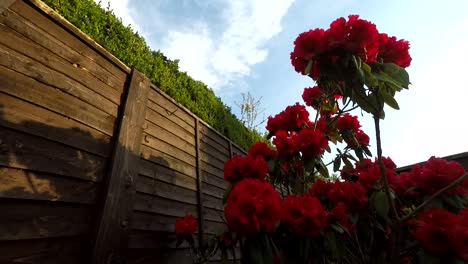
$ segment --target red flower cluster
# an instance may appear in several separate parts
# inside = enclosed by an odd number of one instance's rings
[[[280,130],[291,131],[298,131],[305,126],[310,126],[311,123],[309,119],[309,113],[303,105],[296,103],[295,105],[289,106],[283,111],[273,117],[268,117],[266,129],[270,132],[271,135],[277,134],[275,133]]]
[[[297,72],[303,73],[311,59],[313,60],[312,68],[309,74],[315,81],[320,75],[319,60],[324,59],[335,62],[343,51],[350,52],[359,56],[367,63],[377,61],[387,63],[394,63],[402,67],[408,67],[411,61],[411,58],[408,53],[409,45],[408,41],[402,40],[398,40],[394,37],[389,38],[387,34],[380,34],[374,24],[368,21],[361,19],[356,15],[349,15],[347,22],[345,18],[340,18],[332,22],[328,30],[318,29],[310,30],[300,34],[294,42],[294,49],[290,56],[292,64]]]
[[[446,256],[451,254],[455,254],[463,260],[468,261],[468,209],[462,210],[458,215],[439,208],[430,208],[423,212],[418,214],[416,220],[408,221],[410,226],[414,227],[412,234],[430,254],[441,256]]]
[[[254,144],[249,148],[249,150],[248,155],[253,157],[258,156],[262,156],[265,160],[269,160],[273,158],[276,154],[276,151],[272,150],[265,142],[258,142]]]
[[[313,157],[317,155],[323,154],[327,145],[328,145],[328,141],[326,137],[320,129],[304,128],[297,133],[293,132],[291,133],[281,130],[276,133],[273,143],[276,147],[280,156],[287,156],[292,155],[300,151],[305,157]]]
[[[188,236],[196,232],[197,230],[197,222],[195,218],[191,214],[187,214],[184,218],[177,218],[175,225],[175,232],[176,236],[180,237],[184,236]]]
[[[257,179],[264,180],[269,168],[267,163],[262,156],[256,155],[258,156],[247,155],[249,156],[244,157],[237,155],[225,162],[224,167],[224,179],[232,184],[246,178],[252,178]]]
[[[373,163],[370,159],[365,159],[361,162],[355,162],[355,169],[348,169],[342,171],[342,176],[346,179],[351,179],[351,176],[357,176],[357,182],[369,190],[373,189],[377,183],[379,183],[381,179],[380,167],[377,157]],[[383,156],[383,160],[385,169],[385,173],[389,180],[390,181],[398,177],[395,171],[396,167],[395,163],[389,158]]]
[[[319,235],[319,231],[327,226],[327,211],[323,207],[317,198],[306,195],[302,196],[296,195],[289,195],[284,200],[282,205],[283,207],[283,221],[296,235],[305,236],[310,236],[315,237]]]
[[[275,191],[270,183],[261,181],[254,179],[244,179],[234,186],[230,193],[224,210],[227,223],[233,232],[249,235],[260,232],[274,232],[276,224],[281,218],[281,199],[277,191]]]
[[[309,106],[313,107],[314,109],[318,109],[322,103],[323,101],[323,97],[320,89],[317,85],[313,87],[304,88],[304,90],[302,96],[303,99],[306,105]]]
[[[463,166],[458,163],[454,161],[447,161],[439,158],[431,157],[421,168],[420,173],[414,173],[413,177],[414,184],[420,189],[429,194],[432,194],[436,192],[454,181],[465,173]],[[452,194],[468,195],[468,179],[465,179],[463,183],[457,186],[447,193]]]
[[[348,131],[357,132],[361,126],[357,116],[353,116],[348,113],[345,113],[337,119],[336,126],[337,129],[342,133]]]
[[[398,196],[407,198],[414,197],[419,197],[423,194],[432,194],[447,186],[465,173],[463,166],[454,161],[447,161],[439,158],[431,157],[423,166],[416,165],[408,172],[403,172],[398,175],[390,174],[388,178],[390,187],[393,189]],[[468,178],[460,184],[447,192],[447,194],[452,195],[456,194],[461,195],[468,195]],[[416,187],[415,191],[407,191],[412,187]]]
[[[409,66],[412,59],[409,54],[408,49],[409,51],[409,42],[402,39],[397,41],[396,37],[389,37],[387,34],[383,33],[379,35],[379,40],[380,44],[378,58],[379,61],[388,62],[392,62],[396,64],[401,67],[405,68]]]

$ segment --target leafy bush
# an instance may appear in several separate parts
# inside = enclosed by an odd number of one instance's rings
[[[130,67],[134,67],[143,73],[156,85],[163,91],[172,97],[214,128],[230,139],[242,148],[246,149],[255,142],[263,138],[257,131],[247,129],[242,123],[210,88],[202,82],[192,79],[187,73],[179,71],[178,60],[170,60],[159,51],[151,50],[143,38],[136,33],[129,27],[123,25],[120,19],[115,16],[110,8],[104,9],[91,0],[44,0],[44,2],[85,33]]]

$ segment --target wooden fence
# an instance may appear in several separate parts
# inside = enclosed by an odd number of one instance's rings
[[[176,250],[173,225],[177,217],[190,213],[199,218],[199,237],[207,237],[222,225],[222,197],[227,185],[223,178],[223,164],[230,157],[243,151],[150,83],[148,79],[136,70],[132,70],[38,0],[0,0],[0,211],[0,263],[191,263],[186,244]]]

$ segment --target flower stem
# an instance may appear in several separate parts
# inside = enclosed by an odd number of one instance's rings
[[[468,178],[468,173],[466,173],[448,185],[438,191],[431,196],[422,203],[414,210],[407,215],[401,218],[401,222],[403,222],[409,219],[410,218],[419,211],[423,209],[426,206],[433,200],[442,194],[451,189],[462,182],[467,176]]]

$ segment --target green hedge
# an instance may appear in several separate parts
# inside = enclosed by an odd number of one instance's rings
[[[231,113],[231,109],[222,102],[207,85],[190,77],[187,73],[179,71],[178,60],[170,60],[159,51],[155,51],[150,49],[143,38],[136,33],[130,28],[123,25],[121,21],[110,11],[102,8],[91,0],[42,0],[48,5],[126,64],[130,67],[134,67],[146,75],[158,87],[238,145],[245,149],[258,140],[262,140],[262,136],[258,132],[247,129],[237,117]]]

